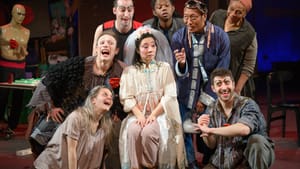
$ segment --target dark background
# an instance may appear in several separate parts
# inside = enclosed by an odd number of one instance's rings
[[[270,71],[275,66],[295,69],[299,70],[300,50],[299,40],[300,38],[299,28],[300,24],[300,12],[299,2],[296,0],[253,0],[253,7],[247,17],[257,31],[258,46],[257,71],[262,72]],[[93,37],[94,32],[97,26],[103,22],[110,19],[114,19],[114,15],[112,13],[112,0],[78,0],[78,14],[79,12],[78,22],[79,34],[78,32],[79,44],[79,55],[88,56],[91,54]],[[0,0],[0,25],[7,24],[10,20],[10,14],[11,8],[14,3],[22,3],[31,7],[35,16],[34,20],[28,25],[26,25],[31,31],[32,38],[50,36],[49,25],[49,17],[48,0]],[[143,21],[153,16],[150,5],[150,0],[135,0],[135,20],[142,22]],[[226,0],[206,0],[209,7],[209,15],[214,9],[221,8],[226,8],[227,2]],[[183,7],[185,0],[176,0],[175,4],[177,12],[182,15]]]

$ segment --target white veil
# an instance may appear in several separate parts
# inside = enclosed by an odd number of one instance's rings
[[[172,68],[173,66],[173,61],[172,57],[173,57],[171,48],[169,43],[164,34],[157,30],[149,27],[150,26],[142,26],[130,34],[127,39],[124,45],[123,51],[123,55],[124,61],[127,65],[132,65],[134,57],[135,49],[135,41],[138,36],[139,32],[140,32],[147,29],[148,30],[154,35],[157,40],[157,52],[155,60],[157,61],[161,61],[168,62]]]

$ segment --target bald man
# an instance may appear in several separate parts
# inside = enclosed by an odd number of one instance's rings
[[[25,58],[28,54],[27,50],[27,46],[29,39],[30,35],[30,31],[26,28],[21,25],[25,17],[25,7],[20,4],[15,4],[12,9],[12,17],[10,23],[7,24],[0,27],[0,82],[7,82],[9,78],[18,79],[25,77]],[[13,90],[13,98],[12,103],[11,110],[8,114],[8,126],[6,130],[6,138],[9,139],[13,135],[13,131],[17,126],[22,108],[22,104],[23,92],[22,90]],[[6,106],[8,103],[8,98],[9,90],[5,89],[0,89],[0,119],[4,121],[4,115]]]

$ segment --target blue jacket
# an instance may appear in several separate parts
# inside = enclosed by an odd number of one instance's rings
[[[205,40],[204,45],[205,47],[204,52],[203,59],[202,63],[206,71],[209,80],[207,84],[205,85],[204,90],[206,93],[215,98],[216,96],[211,89],[209,76],[211,72],[216,68],[229,68],[230,58],[230,43],[228,35],[220,27],[213,25],[208,21],[206,23]],[[180,50],[184,47],[186,54],[186,70],[177,71],[179,70],[179,68],[174,55],[173,57],[175,69],[175,75],[177,83],[178,100],[181,104],[188,105],[189,96],[191,89],[191,84],[192,78],[190,75],[192,71],[192,64],[193,48],[189,44],[188,32],[187,27],[183,27],[174,34],[172,38],[172,42],[171,46],[173,51],[177,49]],[[196,91],[193,102],[193,109],[200,95],[200,88],[202,81],[201,82],[202,76],[197,81],[196,87]],[[210,41],[208,46],[208,39],[210,33]]]

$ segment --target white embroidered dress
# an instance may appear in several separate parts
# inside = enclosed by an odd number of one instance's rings
[[[130,124],[136,121],[136,117],[131,112],[132,108],[137,104],[142,109],[142,113],[150,113],[156,107],[159,102],[163,105],[164,113],[157,117],[157,120],[159,124],[160,132],[160,145],[158,161],[158,168],[171,169],[175,168],[184,169],[186,164],[184,143],[183,138],[183,134],[179,108],[177,100],[176,84],[171,67],[167,62],[158,62],[152,61],[147,69],[145,65],[138,67],[133,65],[126,68],[123,72],[120,83],[120,98],[121,102],[124,106],[124,110],[130,114],[122,122],[119,143],[122,169],[130,169],[130,163],[128,155],[127,135],[127,129]]]

